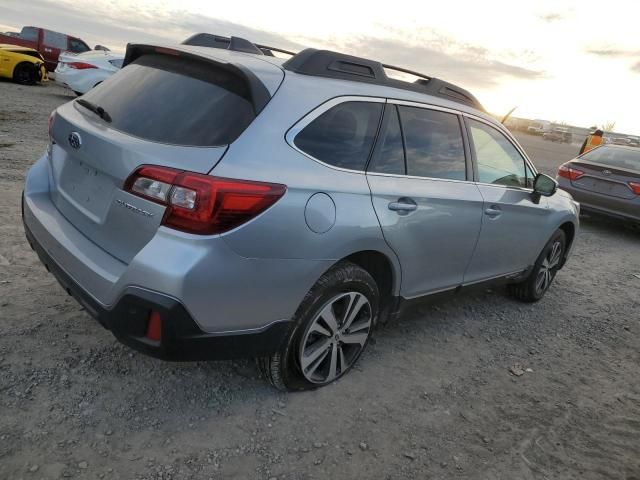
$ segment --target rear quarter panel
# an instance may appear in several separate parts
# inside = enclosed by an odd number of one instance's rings
[[[295,81],[289,81],[288,75],[273,99],[240,138],[230,146],[226,155],[211,173],[216,176],[246,179],[278,183],[287,185],[286,195],[267,211],[247,224],[222,236],[230,247],[241,256],[253,258],[310,259],[337,261],[358,251],[373,250],[383,253],[392,264],[396,278],[400,279],[400,268],[397,258],[384,240],[379,223],[372,206],[370,192],[364,172],[347,171],[330,167],[312,159],[296,150],[286,142],[285,135],[289,129],[308,113],[324,102],[336,96],[334,92],[339,91],[343,95],[362,95],[362,87],[349,82],[319,81],[313,78],[295,74]],[[305,208],[310,197],[319,192],[329,195],[335,205],[335,224],[324,234],[315,233],[306,225]],[[306,279],[309,289],[318,278]],[[335,83],[341,84],[338,90]]]

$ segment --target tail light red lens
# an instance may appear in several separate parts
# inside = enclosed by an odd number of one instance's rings
[[[147,327],[146,337],[153,341],[161,341],[162,333],[162,323],[160,314],[156,311],[150,311]]]
[[[631,189],[636,195],[640,195],[640,183],[636,182],[629,182],[628,184]]]
[[[67,66],[73,69],[80,69],[78,70],[87,69],[93,69],[98,68],[98,67],[92,64],[87,63],[83,62],[69,62],[71,63],[67,63]]]
[[[166,206],[166,211],[162,221],[163,225],[185,232],[200,234],[219,234],[233,229],[252,219],[274,204],[286,191],[286,185],[222,178],[157,166],[143,166],[136,170],[127,180],[124,185],[124,190],[136,195]]]
[[[580,178],[584,175],[584,172],[580,170],[570,167],[568,164],[564,164],[559,167],[558,172],[558,176],[566,178],[572,181],[576,180]]]

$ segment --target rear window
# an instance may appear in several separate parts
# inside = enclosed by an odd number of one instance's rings
[[[235,140],[254,119],[255,115],[248,87],[243,79],[212,64],[196,62],[180,57],[153,54],[140,57],[104,82],[85,94],[83,98],[103,108],[112,118],[111,126],[120,131],[149,141],[186,146],[225,146]]]
[[[363,171],[370,155],[382,112],[383,103],[361,102],[354,101],[342,103],[328,110],[315,119],[296,136],[294,142],[299,149],[311,156],[327,164],[342,168]]]
[[[591,150],[582,156],[580,159],[587,160],[592,162],[617,168],[640,171],[640,151],[623,148],[612,148],[604,146]]]

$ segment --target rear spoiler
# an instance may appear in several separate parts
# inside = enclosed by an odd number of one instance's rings
[[[257,76],[249,69],[241,64],[224,62],[198,55],[171,47],[165,47],[146,44],[130,44],[127,44],[126,52],[122,67],[122,69],[143,55],[152,54],[170,55],[188,59],[198,62],[211,65],[224,70],[238,77],[248,85],[255,114],[258,115],[270,100],[271,96],[267,88]]]

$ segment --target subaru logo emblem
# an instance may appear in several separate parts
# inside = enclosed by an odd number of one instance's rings
[[[612,172],[609,170],[606,169],[601,172],[605,175],[610,175]]]
[[[80,135],[76,132],[71,132],[68,137],[68,142],[71,147],[75,149],[79,149],[80,148],[82,144],[82,140]]]

